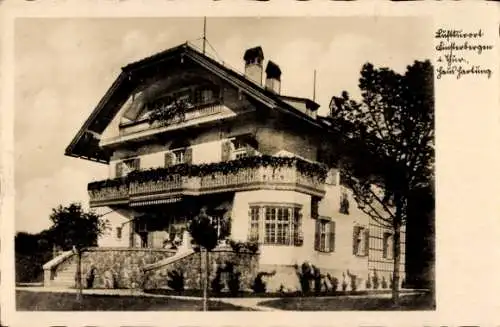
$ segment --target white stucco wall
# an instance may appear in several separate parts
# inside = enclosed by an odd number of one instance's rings
[[[232,219],[232,239],[247,241],[249,226],[249,208],[252,203],[290,203],[302,205],[302,229],[304,241],[302,246],[267,245],[260,245],[261,252],[260,265],[289,265],[300,264],[307,261],[315,265],[326,272],[330,272],[340,278],[342,273],[349,271],[363,278],[367,275],[368,263],[368,256],[357,256],[352,253],[353,245],[353,228],[356,223],[368,227],[368,217],[357,209],[354,199],[350,198],[350,214],[346,215],[339,213],[340,201],[340,186],[327,186],[325,196],[319,204],[319,215],[328,217],[335,222],[335,251],[328,253],[319,252],[314,249],[315,229],[315,220],[311,218],[311,196],[291,191],[284,191],[262,190],[236,193],[233,204]]]
[[[131,212],[123,210],[113,211],[111,213],[111,209],[106,207],[107,208],[100,208],[100,214],[106,214],[102,217],[108,220],[110,229],[106,231],[106,233],[98,238],[98,247],[128,247],[130,238],[130,225],[129,221],[132,217]],[[117,227],[122,227],[122,232],[121,238],[117,238]]]
[[[217,162],[221,161],[222,151],[222,140],[215,141],[209,142],[199,144],[192,147],[193,149],[193,164],[203,164]]]
[[[192,150],[192,164],[203,164],[217,162],[221,161],[222,144],[223,140],[218,140],[194,145],[190,147]],[[156,149],[157,152],[145,154],[136,157],[140,159],[140,169],[146,169],[164,167],[165,163],[165,153],[169,151],[164,147],[163,149]],[[122,160],[111,160],[109,166],[109,178],[116,178],[116,164]]]
[[[296,263],[301,263],[308,258],[310,254],[304,245],[308,242],[314,239],[314,225],[310,215],[310,196],[302,193],[291,191],[258,190],[256,191],[236,192],[233,204],[232,219],[232,238],[236,240],[246,241],[248,237],[249,225],[249,208],[251,203],[277,203],[279,204],[288,203],[301,205],[302,222],[304,237],[304,244],[302,247],[279,245],[261,245],[260,249],[261,251],[260,264],[279,265],[292,265]]]

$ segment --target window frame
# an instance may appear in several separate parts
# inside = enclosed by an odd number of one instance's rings
[[[186,155],[187,148],[177,148],[169,151],[172,153],[172,165],[175,165],[182,164],[186,163],[186,159],[185,155]],[[177,159],[177,155],[179,154],[181,155],[181,159],[179,162]]]
[[[382,252],[382,258],[390,260],[394,259],[394,247],[393,234],[390,232],[387,232],[387,231],[383,233]]]
[[[123,227],[121,226],[117,226],[116,229],[116,237],[118,240],[122,240],[123,234],[122,235],[123,231]]]
[[[289,203],[249,203],[249,222],[248,241],[256,241],[264,245],[287,246],[302,246],[302,205]],[[255,237],[255,230],[259,231],[257,237]],[[256,220],[253,214],[258,215]],[[273,219],[267,219],[273,215]]]
[[[353,253],[354,256],[359,257],[365,257],[369,255],[369,229],[367,226],[361,225],[354,225],[353,228],[353,234],[354,234],[357,227],[360,231],[357,233],[357,237],[355,240],[353,236],[353,242],[358,242],[356,245],[356,249],[355,253]],[[355,246],[353,243],[353,248]]]
[[[336,244],[336,223],[332,218],[322,216],[315,219],[315,238],[314,242],[315,246],[315,251],[323,253],[331,253],[335,252]]]

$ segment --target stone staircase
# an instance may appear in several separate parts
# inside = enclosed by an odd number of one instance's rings
[[[48,262],[43,266],[44,270],[44,286],[52,287],[65,288],[71,288],[75,287],[76,263],[76,255],[71,251],[66,251],[61,254]]]

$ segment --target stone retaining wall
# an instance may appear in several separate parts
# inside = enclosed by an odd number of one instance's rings
[[[142,288],[144,274],[142,270],[144,266],[163,260],[174,255],[176,251],[161,249],[137,248],[89,248],[82,255],[82,279],[84,287],[88,286],[87,283],[89,280],[90,272],[94,267],[94,276],[92,288]],[[76,263],[76,255],[72,258]]]
[[[146,272],[145,277],[144,289],[155,289],[168,287],[168,272],[175,270],[183,273],[185,282],[185,289],[200,289],[202,284],[200,280],[201,272],[201,264],[205,265],[205,252],[195,252],[170,264],[152,269]],[[216,249],[209,254],[210,282],[214,279],[218,266],[222,266],[228,263],[232,263],[237,271],[241,273],[240,278],[240,286],[241,290],[246,290],[250,289],[258,272],[258,254],[247,252],[243,252],[236,253],[229,249]]]

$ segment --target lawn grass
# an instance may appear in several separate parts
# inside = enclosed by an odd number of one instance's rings
[[[234,294],[227,292],[214,293],[209,291],[210,297],[219,298],[273,298],[297,298],[310,297],[314,298],[320,296],[320,297],[351,296],[362,296],[378,294],[391,294],[391,290],[385,289],[373,290],[368,291],[364,290],[356,291],[348,291],[322,292],[318,293],[312,292],[305,294],[299,291],[293,292],[268,292],[264,293],[246,292],[242,291]],[[145,293],[164,295],[177,295],[198,297],[202,297],[202,291],[197,289],[187,289],[180,292],[164,288],[156,289],[144,290]],[[403,290],[399,291],[403,294],[411,292],[413,293],[413,290]]]
[[[76,295],[73,293],[56,293],[44,292],[16,291],[16,308],[20,311],[202,311],[202,304],[201,300],[188,300],[168,298],[162,298],[138,296],[98,295],[84,294],[81,303],[76,301]],[[209,307],[210,311],[249,311],[249,309],[228,304],[216,301],[209,301]]]
[[[284,298],[276,300],[271,300],[260,302],[259,305],[282,310],[303,311],[349,311],[353,310],[368,311],[382,310],[403,311],[435,310],[435,302],[432,293],[420,293],[422,294],[402,295],[398,306],[393,305],[390,298],[359,297],[339,298],[332,297],[328,298],[316,298],[308,297]]]

